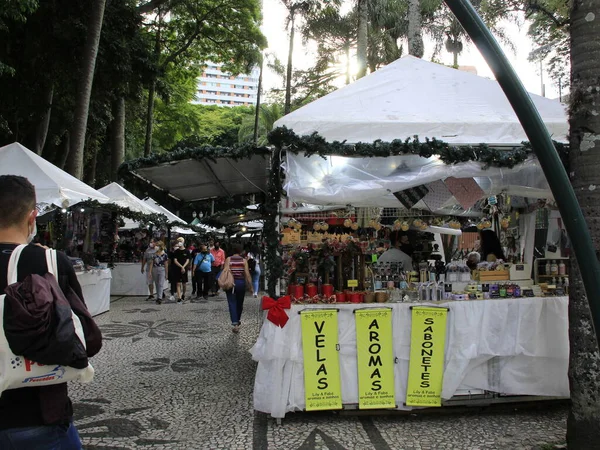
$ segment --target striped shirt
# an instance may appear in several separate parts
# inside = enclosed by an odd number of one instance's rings
[[[234,279],[238,279],[245,280],[245,270],[244,259],[240,256],[234,256],[236,255],[230,257],[230,269],[232,273]]]

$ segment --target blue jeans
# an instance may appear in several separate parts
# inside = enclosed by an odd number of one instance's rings
[[[82,445],[76,428],[72,422],[68,425],[60,425],[29,427],[0,430],[0,449],[7,450],[82,450]]]
[[[235,279],[234,289],[226,291],[230,315],[232,325],[239,325],[242,313],[245,294],[246,284],[245,280],[241,279]]]
[[[255,295],[258,294],[259,290],[259,283],[261,274],[261,270],[259,265],[257,262],[254,273],[252,275],[253,287],[254,291],[253,291]]]

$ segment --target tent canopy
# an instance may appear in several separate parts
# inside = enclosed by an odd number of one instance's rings
[[[417,136],[421,138],[436,138],[452,144],[465,144],[518,145],[528,140],[516,116],[497,81],[485,78],[410,56],[406,56],[394,62],[281,118],[275,123],[275,127],[286,126],[300,136],[317,132],[328,141],[366,142],[370,143],[379,139],[385,142]],[[565,108],[560,102],[530,94],[549,132],[556,141],[566,142],[568,127]]]
[[[107,196],[110,200],[110,202],[114,203],[122,207],[144,214],[164,214],[164,212],[156,209],[148,203],[141,200],[137,197],[115,182],[114,182],[98,190],[103,194]]]
[[[37,203],[41,205],[53,205],[65,208],[86,200],[95,200],[106,204],[109,200],[106,196],[55,166],[40,156],[18,143],[14,143],[0,148],[0,175],[17,175],[25,177],[35,186]]]

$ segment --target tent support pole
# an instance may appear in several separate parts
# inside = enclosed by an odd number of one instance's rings
[[[571,241],[579,266],[594,324],[597,341],[600,342],[600,264],[583,214],[565,169],[548,132],[540,116],[529,95],[499,45],[474,8],[468,0],[444,0],[486,60],[512,106],[525,132],[540,163],[555,199]]]

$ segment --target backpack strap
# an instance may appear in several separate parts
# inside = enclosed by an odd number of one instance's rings
[[[21,254],[23,250],[27,245],[18,245],[13,251],[10,258],[8,266],[7,277],[7,286],[12,284],[17,283],[18,279],[18,272],[17,274],[18,263]]]
[[[58,268],[56,251],[52,249],[48,249],[45,251],[47,267],[48,272],[52,274],[58,281]]]

